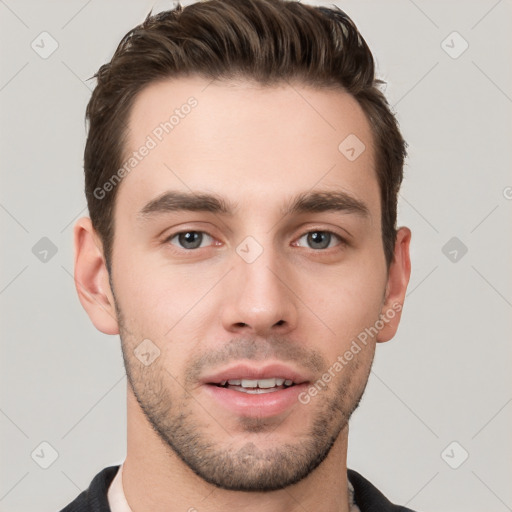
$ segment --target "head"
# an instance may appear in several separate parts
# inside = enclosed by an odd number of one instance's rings
[[[281,488],[303,479],[327,457],[359,403],[370,372],[376,342],[391,340],[397,329],[410,271],[408,251],[410,231],[396,226],[397,197],[403,174],[405,143],[376,78],[372,53],[350,18],[343,11],[278,0],[211,0],[151,16],[124,37],[110,62],[98,69],[96,87],[87,108],[89,130],[85,152],[85,183],[90,219],[80,219],[75,226],[75,271],[80,299],[96,327],[104,333],[120,334],[129,384],[141,412],[172,453],[204,480],[226,489],[261,491]],[[266,377],[272,372],[295,377],[290,389],[275,391],[280,406],[258,405],[245,391],[220,388],[225,376],[239,372]],[[235,408],[231,402],[229,392],[244,395]]]

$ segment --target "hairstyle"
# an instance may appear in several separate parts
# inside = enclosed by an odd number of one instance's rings
[[[143,23],[129,31],[120,42],[110,62],[102,65],[94,76],[97,83],[87,107],[88,133],[84,156],[85,192],[92,224],[101,239],[107,268],[110,276],[114,229],[114,208],[118,186],[99,196],[94,191],[109,181],[122,164],[129,116],[135,98],[148,84],[161,80],[192,75],[218,80],[240,78],[271,86],[290,80],[297,80],[307,86],[337,88],[353,95],[364,112],[372,129],[377,177],[380,188],[383,248],[388,268],[393,260],[396,231],[397,197],[403,177],[403,168],[407,145],[400,133],[397,121],[379,87],[384,82],[376,77],[372,53],[351,19],[339,8],[316,7],[286,0],[207,0],[183,7],[179,3],[176,8],[153,15],[149,14]]]

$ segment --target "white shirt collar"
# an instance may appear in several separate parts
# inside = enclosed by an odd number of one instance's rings
[[[117,473],[109,487],[107,495],[108,500],[111,512],[133,512],[127,502],[124,492],[122,482],[122,474],[123,464],[121,464]]]

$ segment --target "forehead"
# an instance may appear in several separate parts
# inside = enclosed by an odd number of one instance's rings
[[[315,188],[341,190],[367,203],[375,216],[379,207],[378,183],[374,166],[373,138],[367,118],[355,98],[339,89],[317,89],[294,83],[284,83],[274,86],[263,86],[244,81],[210,81],[196,76],[152,83],[136,96],[129,116],[124,159],[125,174],[116,201],[127,215],[139,210],[150,200],[169,190],[213,192],[254,207],[281,203],[283,199]]]

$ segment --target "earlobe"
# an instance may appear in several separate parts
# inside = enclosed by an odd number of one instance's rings
[[[386,342],[393,338],[398,328],[407,288],[410,276],[411,268],[409,248],[410,248],[411,232],[409,228],[405,227],[401,227],[397,232],[394,253],[394,259],[390,266],[388,276],[385,299],[381,312],[381,319],[384,327],[379,331],[376,340],[378,342]]]
[[[118,334],[119,332],[113,296],[110,287],[108,272],[105,263],[100,240],[93,227],[90,218],[84,217],[76,222],[74,228],[74,276],[76,289],[81,303],[93,323],[98,330],[106,334]]]

